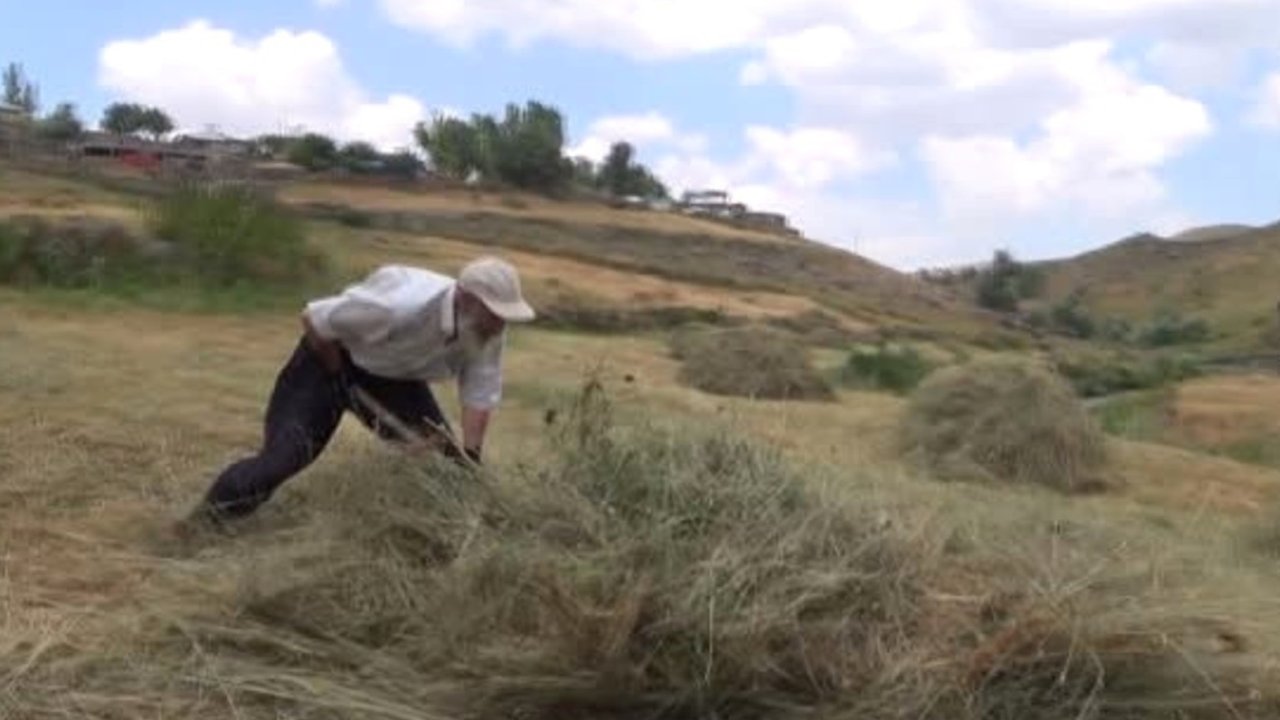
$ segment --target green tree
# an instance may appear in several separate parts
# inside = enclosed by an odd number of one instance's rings
[[[389,175],[406,179],[414,178],[424,167],[423,162],[411,152],[403,151],[383,156],[383,171]]]
[[[337,144],[330,138],[324,135],[316,133],[308,133],[293,140],[289,145],[286,155],[287,161],[313,171],[325,170],[334,167],[339,160]]]
[[[29,115],[34,115],[38,108],[39,89],[27,78],[23,65],[10,62],[3,72],[3,80],[4,102],[22,109]]]
[[[143,130],[146,124],[146,107],[136,103],[117,102],[111,104],[104,109],[103,117],[100,123],[102,128],[106,131],[121,135],[129,135],[137,133]]]
[[[669,196],[668,188],[646,167],[634,161],[634,147],[627,141],[619,141],[612,144],[608,155],[600,168],[597,179],[598,185],[615,196],[638,196],[648,198],[665,198]]]
[[[345,169],[352,172],[367,172],[376,168],[382,161],[382,156],[372,144],[362,141],[355,141],[344,144],[338,153],[338,163]]]
[[[459,118],[437,115],[430,124],[419,122],[415,128],[415,138],[422,149],[427,153],[436,172],[454,180],[466,180],[472,172],[478,170],[477,130],[474,124]]]
[[[598,172],[595,164],[590,159],[583,157],[577,157],[572,160],[573,166],[573,181],[576,186],[587,189],[595,189],[599,187],[599,181]]]
[[[601,167],[599,174],[599,180],[602,187],[615,196],[631,195],[633,167],[632,162],[634,151],[633,147],[629,142],[621,141],[612,144],[609,152]]]
[[[100,124],[104,130],[120,135],[128,135],[138,132],[142,127],[142,119],[144,112],[142,106],[135,103],[116,102],[109,105],[105,108]]]
[[[1093,320],[1082,306],[1084,294],[1083,289],[1077,288],[1070,293],[1065,299],[1053,307],[1050,312],[1050,320],[1055,328],[1069,335],[1083,339],[1088,339],[1095,334],[1096,326]]]
[[[64,142],[74,140],[80,137],[84,131],[84,127],[76,112],[75,106],[70,103],[64,102],[59,104],[51,114],[39,122],[38,133],[43,137],[50,140]]]
[[[486,132],[494,132],[494,165],[498,179],[520,188],[544,192],[553,192],[563,189],[572,176],[573,166],[563,157],[564,131],[563,116],[555,107],[536,101],[529,101],[522,107],[510,102],[507,106],[502,122]]]
[[[487,181],[499,181],[515,187],[542,192],[557,192],[565,188],[575,176],[575,163],[563,156],[564,120],[558,108],[536,101],[528,101],[522,106],[508,102],[501,120],[486,114],[473,114],[468,120],[437,115],[430,123],[419,123],[415,128],[415,139],[429,157],[435,170],[444,176],[460,180],[476,176]]]
[[[144,107],[141,112],[139,130],[148,133],[156,140],[174,130],[174,124],[168,113],[157,107]]]
[[[160,108],[131,102],[115,102],[105,108],[100,124],[104,130],[121,135],[147,134],[157,140],[174,129],[174,123],[168,114]]]
[[[1006,250],[998,250],[994,254],[991,266],[979,272],[976,279],[975,298],[980,306],[1002,312],[1016,312],[1020,300],[1034,297],[1042,292],[1044,283],[1043,272],[1038,268],[1031,267],[1019,262]]]

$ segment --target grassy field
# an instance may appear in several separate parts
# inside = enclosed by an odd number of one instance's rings
[[[1280,713],[1280,617],[1272,526],[1280,498],[1280,470],[1200,450],[1273,427],[1273,380],[1206,377],[1178,389],[1177,425],[1206,445],[1176,444],[1111,428],[1113,490],[1071,497],[1043,487],[939,481],[900,455],[896,435],[908,401],[894,394],[837,389],[830,402],[753,401],[685,388],[663,333],[588,334],[522,327],[512,335],[507,399],[492,429],[486,485],[427,462],[407,461],[347,419],[328,451],[235,536],[184,548],[167,531],[225,464],[256,447],[271,381],[297,340],[296,307],[286,303],[247,312],[190,311],[0,288],[0,680],[0,718],[130,717],[261,718],[699,717],[1004,718],[1271,718]],[[768,316],[811,307],[788,293],[724,288],[521,251],[537,299],[553,298],[557,282],[617,302],[676,300]],[[384,258],[429,260],[451,269],[483,246],[460,240],[326,226],[314,238],[352,272]],[[598,377],[609,411],[598,415],[581,388]],[[844,354],[815,348],[811,358],[822,371],[836,372]],[[456,419],[455,394],[438,387],[445,410]]]

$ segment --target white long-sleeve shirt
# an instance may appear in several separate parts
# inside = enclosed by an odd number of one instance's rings
[[[340,294],[308,302],[305,311],[317,334],[324,338],[341,342],[348,350],[353,362],[370,373],[391,378],[432,382],[457,377],[460,400],[468,407],[492,410],[502,399],[502,358],[505,341],[505,331],[481,346],[468,343],[466,333],[459,333],[454,305],[455,279],[423,269],[399,265],[386,265],[377,269],[360,282],[347,287]]]

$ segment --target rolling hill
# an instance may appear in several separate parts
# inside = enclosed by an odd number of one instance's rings
[[[1037,264],[1047,272],[1046,304],[1052,304],[1075,292],[1083,292],[1083,304],[1092,314],[1142,322],[1165,310],[1205,319],[1216,333],[1216,345],[1245,349],[1257,346],[1275,318],[1280,292],[1274,281],[1280,272],[1280,223],[1243,231],[1234,226],[1195,230],[1174,241],[1145,233],[1071,258]]]
[[[546,321],[597,327],[694,319],[728,322],[764,318],[794,329],[858,337],[883,329],[970,341],[1003,332],[990,316],[948,291],[844,250],[785,234],[736,227],[678,213],[615,208],[593,201],[556,201],[518,193],[460,189],[411,189],[332,181],[287,182],[276,189],[277,198],[309,218],[314,238],[334,253],[347,274],[358,274],[391,257],[454,269],[479,252],[500,252],[519,262],[525,270],[531,299],[547,310]],[[35,213],[52,217],[89,216],[142,227],[137,191],[152,192],[139,178],[105,184],[11,170],[0,176],[0,216]]]

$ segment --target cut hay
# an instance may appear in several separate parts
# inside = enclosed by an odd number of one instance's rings
[[[1260,680],[1195,642],[1231,631],[1155,614],[1141,583],[1123,584],[1098,571],[1096,557],[1080,558],[1087,570],[1053,568],[1059,582],[1047,584],[985,556],[946,550],[918,525],[852,502],[766,446],[716,430],[618,426],[598,386],[591,386],[571,404],[547,454],[523,469],[472,476],[448,466],[368,451],[324,467],[281,493],[262,518],[291,522],[211,545],[192,559],[143,562],[133,597],[52,634],[14,623],[28,601],[18,597],[1,615],[0,680],[0,718],[194,717],[434,720],[438,718],[758,719],[823,717],[898,720],[1158,720],[1274,717],[1275,700]],[[36,588],[23,587],[33,608],[49,606]],[[1046,541],[1028,533],[1027,550]],[[848,468],[829,479],[849,481]]]
[[[689,330],[672,335],[671,347],[673,355],[682,362],[678,378],[682,383],[712,394],[760,399],[830,401],[836,396],[830,384],[809,362],[808,350],[798,337],[788,332],[756,324],[733,328]]]
[[[910,457],[922,460],[940,478],[1041,484],[1069,492],[1096,491],[1106,486],[1107,449],[1105,436],[1067,383],[1053,372],[1024,359],[993,358],[944,369],[931,375],[912,396],[900,430],[903,447]]]

